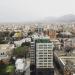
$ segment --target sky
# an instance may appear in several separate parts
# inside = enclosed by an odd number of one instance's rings
[[[58,17],[68,14],[74,14],[75,16],[75,0],[0,0],[0,22],[18,22],[31,21],[40,20],[45,18],[46,17],[52,16],[57,17]]]

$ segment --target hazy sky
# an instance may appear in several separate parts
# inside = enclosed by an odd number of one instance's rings
[[[53,16],[57,17],[67,14],[75,14],[75,0],[0,0],[0,22],[11,22],[12,21],[13,22],[28,21],[32,20],[31,21],[44,18],[46,17]]]

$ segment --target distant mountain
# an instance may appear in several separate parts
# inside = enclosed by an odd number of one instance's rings
[[[47,17],[44,19],[49,20],[56,20],[57,18],[58,17],[53,17],[49,16],[51,17]]]
[[[47,17],[42,21],[49,22],[75,22],[75,15],[71,14],[67,14],[69,15],[65,15],[60,17]]]
[[[67,22],[75,22],[75,15],[69,14],[70,15],[65,15],[63,16],[58,18],[58,21]]]

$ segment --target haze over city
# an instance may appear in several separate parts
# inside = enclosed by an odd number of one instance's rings
[[[0,0],[0,75],[75,75],[75,0]]]
[[[19,22],[34,21],[41,20],[47,17],[53,16],[54,17],[58,17],[69,14],[75,14],[75,3],[74,5],[75,1],[73,0],[0,0],[0,22]]]

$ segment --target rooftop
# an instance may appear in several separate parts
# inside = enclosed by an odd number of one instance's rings
[[[63,51],[56,51],[55,53],[58,58],[62,63],[64,66],[66,64],[66,60],[68,60],[72,62],[73,62],[74,66],[75,64],[75,51],[72,51],[74,52],[70,55],[65,55],[65,52]]]
[[[60,65],[63,69],[67,68],[68,71],[67,72],[71,71],[73,74],[74,75],[75,73],[75,51],[74,49],[73,53],[72,53],[69,55],[65,55],[65,52],[63,51],[55,51],[54,54],[56,58],[56,59]]]
[[[13,44],[9,45],[11,44],[0,44],[0,52],[2,50],[6,50],[6,51],[10,50],[14,48],[14,45]]]
[[[22,58],[18,58],[15,63],[16,71],[19,70],[26,71],[27,68],[30,68],[30,60]]]
[[[35,41],[38,43],[50,43],[52,42],[48,39],[36,39]]]

